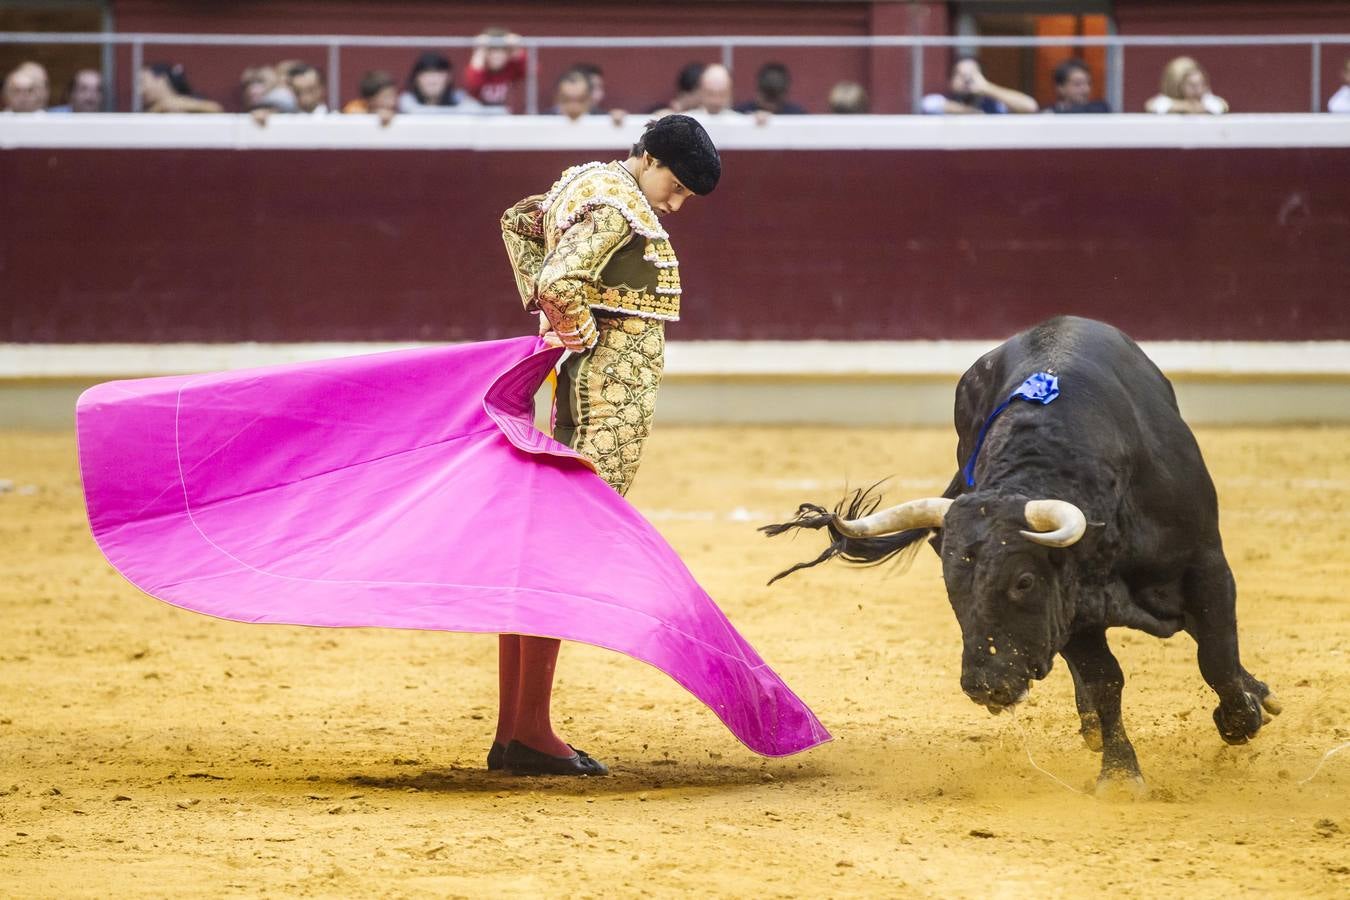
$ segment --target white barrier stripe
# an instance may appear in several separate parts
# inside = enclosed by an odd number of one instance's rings
[[[77,148],[114,149],[232,149],[502,150],[624,152],[641,132],[648,117],[634,114],[617,127],[605,116],[589,116],[575,122],[559,116],[401,115],[382,128],[374,116],[333,114],[325,116],[273,115],[264,128],[247,115],[61,114],[0,114],[0,149]],[[1114,114],[1065,116],[1044,115],[973,117],[911,116],[779,116],[760,126],[752,117],[703,117],[709,131],[720,150],[974,150],[1023,149],[1350,148],[1350,117],[1307,114],[1176,116]]]
[[[999,344],[998,339],[979,341],[671,341],[666,348],[666,375],[678,377],[958,377],[981,355]],[[339,343],[0,344],[0,379],[152,376],[217,371],[333,358],[417,347],[445,346],[433,343]],[[1142,343],[1143,350],[1170,376],[1350,376],[1350,341],[1278,342],[1228,342],[1163,341]]]

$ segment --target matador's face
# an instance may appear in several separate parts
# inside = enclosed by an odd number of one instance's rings
[[[640,187],[649,203],[659,216],[666,216],[679,210],[682,205],[693,193],[674,175],[673,171],[646,152],[643,157],[643,167],[637,178]]]

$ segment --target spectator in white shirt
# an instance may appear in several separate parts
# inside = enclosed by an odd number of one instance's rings
[[[1350,114],[1350,57],[1344,61],[1342,72],[1343,85],[1329,98],[1327,106],[1328,112],[1342,114]]]
[[[302,114],[315,115],[326,115],[330,110],[325,102],[326,86],[322,74],[314,67],[304,63],[300,63],[290,68],[287,74],[287,82],[296,99],[297,111]]]

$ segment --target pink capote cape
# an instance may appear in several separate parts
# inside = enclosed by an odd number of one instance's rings
[[[94,537],[111,564],[139,589],[176,606],[234,621],[337,627],[370,626],[546,636],[589,643],[629,655],[662,670],[708,706],[748,748],[767,757],[798,753],[830,738],[817,719],[735,630],[658,532],[573,452],[534,428],[532,397],[561,355],[530,337],[510,340],[404,351],[223,373],[111,382],[89,389],[77,403],[77,432],[86,503]]]

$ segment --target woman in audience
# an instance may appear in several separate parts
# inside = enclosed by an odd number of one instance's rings
[[[407,114],[441,114],[472,113],[481,111],[481,104],[456,86],[451,62],[444,56],[431,51],[418,57],[409,74],[405,91],[398,97],[398,111]]]
[[[1161,81],[1161,92],[1148,100],[1145,105],[1146,111],[1158,114],[1204,114],[1219,115],[1229,112],[1227,101],[1211,93],[1207,74],[1193,58],[1182,56],[1171,60],[1164,69]]]

